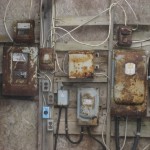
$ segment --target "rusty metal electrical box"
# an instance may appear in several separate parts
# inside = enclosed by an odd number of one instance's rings
[[[78,124],[81,125],[98,125],[98,121],[99,107],[99,89],[97,88],[78,88],[77,103],[77,112]]]
[[[115,50],[114,55],[115,64],[114,71],[114,86],[113,95],[112,112],[113,114],[117,114],[132,115],[141,114],[145,113],[146,109],[147,93],[147,58],[144,50]]]
[[[119,27],[118,32],[118,44],[117,42],[118,46],[129,47],[132,45],[132,28],[127,26],[121,26],[123,27]]]
[[[35,25],[35,24],[34,20],[27,20],[25,21],[17,21],[16,26],[15,24],[14,35],[14,41],[17,43],[34,43],[35,39],[34,31]]]
[[[3,52],[3,91],[3,95],[14,96],[35,96],[37,93],[37,63],[38,49],[35,47],[16,47],[10,46],[12,47],[4,47]]]
[[[94,66],[93,61],[94,57],[93,52],[89,51],[73,51],[69,53],[69,78],[93,78],[94,72]]]
[[[54,50],[51,48],[41,48],[39,52],[39,66],[40,70],[54,70],[55,68],[55,63]]]

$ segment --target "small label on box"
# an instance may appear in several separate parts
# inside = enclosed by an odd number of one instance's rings
[[[17,26],[18,29],[30,29],[30,23],[18,23]]]

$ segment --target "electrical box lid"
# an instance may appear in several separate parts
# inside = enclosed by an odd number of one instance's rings
[[[94,57],[93,52],[89,51],[71,51],[69,54],[69,78],[93,78],[94,70],[94,66],[93,61]]]
[[[117,104],[128,105],[138,105],[144,103],[145,99],[146,101],[147,75],[147,58],[144,50],[116,50],[114,56],[115,60],[114,85],[114,99]]]

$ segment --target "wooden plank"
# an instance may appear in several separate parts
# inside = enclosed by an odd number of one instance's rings
[[[106,126],[107,130],[106,131],[106,143],[108,146],[109,147],[110,147],[111,129],[111,122],[110,109],[112,96],[111,95],[112,90],[110,89],[112,89],[111,84],[112,80],[111,82],[112,78],[112,51],[111,51],[113,48],[113,40],[114,24],[114,12],[115,11],[111,10],[111,27],[110,25],[111,30],[108,43],[108,47],[109,51],[108,56],[108,68],[107,66],[108,72],[108,76],[110,79],[110,84],[107,85],[107,111]],[[112,1],[113,0],[109,0],[110,6],[112,2]]]
[[[69,134],[77,134],[77,136],[80,132],[80,127],[77,122],[76,111],[76,109],[72,110],[74,109],[69,109],[68,116],[68,122]],[[103,124],[104,116],[100,115],[99,118],[99,125],[97,126],[91,127],[91,133],[93,134],[100,135],[102,132],[102,128]],[[64,116],[64,112],[62,112],[62,113],[59,129],[59,134],[65,134],[65,125]],[[55,115],[56,115],[55,118],[55,124],[54,122],[55,126],[53,127],[55,127],[54,134],[56,130],[57,119],[58,117],[58,110],[56,110]],[[104,132],[105,134],[105,131]]]
[[[38,150],[42,150],[42,147],[43,143],[42,145],[43,135],[42,137],[43,129],[43,121],[41,116],[41,112],[43,103],[41,99],[42,98],[41,91],[41,78],[39,81],[39,97],[38,112]]]
[[[68,120],[69,134],[76,134],[78,135],[80,130],[80,126],[78,126],[77,121],[77,115],[76,108],[68,108]],[[150,137],[150,132],[149,128],[150,124],[149,120],[146,118],[144,119],[143,120],[141,130],[141,137],[146,137],[146,138]],[[99,135],[101,135],[102,131],[102,129],[104,118],[102,111],[100,111],[99,118],[99,125],[91,128],[92,130],[91,129],[92,134]],[[130,137],[134,137],[136,132],[136,118],[134,121],[133,119],[128,121],[128,125],[127,136]],[[59,134],[65,134],[65,119],[64,110],[62,110],[61,120],[60,125]],[[120,121],[120,136],[123,137],[124,137],[125,125],[125,121]],[[54,113],[55,128],[54,133],[56,129],[56,124],[58,116],[58,108],[56,108],[54,112]],[[114,136],[114,121],[111,121],[111,136]],[[105,131],[104,132],[105,134]]]
[[[87,24],[84,25],[88,26],[92,26],[99,25],[104,26],[109,25],[109,22],[108,17],[105,17],[101,16],[97,17],[91,21],[90,22],[88,21],[95,17],[96,16],[66,16],[60,17],[56,16],[58,17],[55,20],[56,26],[66,27],[69,26],[78,26],[85,23]],[[142,22],[138,21],[137,24],[143,26],[149,26],[150,24],[150,22],[146,21],[148,22]],[[119,22],[115,22],[115,25],[124,24],[124,20],[120,20]],[[136,25],[136,23],[134,22],[129,22],[128,25]],[[86,23],[87,21],[88,23]]]
[[[98,77],[94,77],[93,79],[68,79],[68,77],[56,77],[54,78],[54,82],[67,82],[78,83],[76,82],[80,83],[84,81],[84,82],[89,83],[87,82],[91,82],[95,83],[93,82],[98,83],[106,83],[107,82],[107,78],[102,76]]]
[[[67,16],[65,17],[57,17],[55,20],[56,26],[77,26],[89,21],[91,19],[95,17],[96,16]],[[85,25],[109,25],[108,18],[104,17],[96,17],[98,18],[94,19]]]
[[[62,51],[77,50],[108,50],[108,42],[107,42],[104,44],[100,46],[94,47],[89,46],[80,44],[74,41],[70,41],[66,42],[65,43],[63,42],[56,42],[56,51]],[[93,44],[98,44],[102,42],[100,41],[83,41],[86,43]]]

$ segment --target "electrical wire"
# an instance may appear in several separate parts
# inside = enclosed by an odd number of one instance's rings
[[[137,150],[138,143],[140,138],[141,126],[141,118],[137,118],[137,130],[136,135],[134,139],[134,144],[133,142],[132,150]]]
[[[102,139],[103,143],[105,146],[106,150],[111,150],[107,145],[104,138],[104,133],[105,127],[104,129],[106,122],[107,116],[109,112],[109,108],[107,108],[107,111],[105,116],[104,119],[102,127]]]
[[[142,150],[147,150],[148,147],[149,149],[150,145],[150,144],[146,145]]]
[[[56,52],[55,51],[56,58],[56,62],[59,70],[63,73],[65,72],[61,69],[58,59],[58,56]]]
[[[137,16],[134,10],[130,4],[127,0],[124,0],[127,4],[133,13],[135,17],[135,18],[138,22],[138,20]],[[135,29],[131,29],[134,31],[138,29],[138,23],[137,26]]]
[[[31,13],[33,2],[33,0],[30,0],[30,6],[29,15],[29,19],[31,19]]]
[[[43,47],[44,37],[44,28],[43,17],[42,10],[43,0],[41,0],[41,6],[40,4],[41,10],[40,11],[40,15],[41,29],[41,44],[42,42],[41,47]]]
[[[125,27],[127,24],[127,16],[126,12],[124,8],[121,4],[117,3],[118,6],[120,6],[124,14],[125,20]]]
[[[100,144],[103,149],[104,150],[106,149],[104,144],[100,141],[97,139],[91,134],[90,127],[87,127],[87,131],[90,137],[94,139],[94,140]]]
[[[59,111],[57,124],[55,137],[54,150],[56,150],[57,146],[58,135],[60,122],[61,114],[62,110],[62,106],[61,108],[60,106]]]
[[[109,11],[110,7],[108,8],[97,15],[93,17],[87,21],[83,23],[80,25],[79,25],[70,31],[68,31],[69,33],[67,33],[60,37],[58,40],[64,37],[70,33],[74,31],[86,24],[97,18],[104,13],[108,11]],[[120,0],[116,2],[117,4],[123,0]]]
[[[13,39],[10,34],[7,27],[6,20],[7,11],[10,4],[12,0],[9,0],[9,1],[6,7],[3,20],[4,24],[5,30],[10,40],[13,42]]]
[[[113,3],[110,5],[109,14],[109,29],[108,34],[105,40],[99,44],[95,44],[95,45],[87,43],[81,42],[73,37],[70,32],[65,29],[61,27],[53,27],[56,29],[60,29],[68,33],[71,38],[76,42],[80,44],[89,46],[94,47],[100,46],[101,45],[108,41],[111,31],[111,18],[112,20],[111,15],[111,11],[112,7],[113,7],[118,3]]]
[[[128,117],[126,117],[126,119],[125,132],[124,139],[122,147],[121,146],[120,150],[123,150],[126,142],[127,135],[128,123]]]
[[[66,106],[65,111],[65,127],[66,137],[70,143],[71,142],[73,144],[80,144],[82,142],[83,138],[83,127],[81,126],[80,136],[78,140],[76,141],[72,141],[69,135],[68,130],[68,109]]]
[[[108,41],[111,31],[111,13],[112,7],[113,7],[119,3],[121,1],[123,0],[121,0],[115,3],[112,3],[109,8],[102,12],[102,13],[108,11],[109,9],[109,29],[108,34],[105,40],[99,44],[95,44],[95,45],[87,43],[81,42],[73,37],[71,34],[71,32],[75,31],[77,28],[77,27],[70,31],[70,32],[65,29],[61,27],[55,27],[53,24],[53,28],[48,31],[48,34],[50,30],[51,31],[55,29],[59,29],[65,31],[67,33],[66,36],[68,34],[74,41],[80,44],[89,46],[94,47],[100,46],[101,45]],[[63,36],[57,39],[58,40],[66,35],[64,34]],[[80,26],[84,26],[82,25],[84,24],[80,25]]]
[[[119,122],[120,118],[117,116],[115,118],[115,140],[116,150],[120,150],[120,145],[119,132]]]
[[[148,38],[143,40],[137,41],[133,41],[133,43],[140,43],[145,42],[150,40],[150,38]]]

